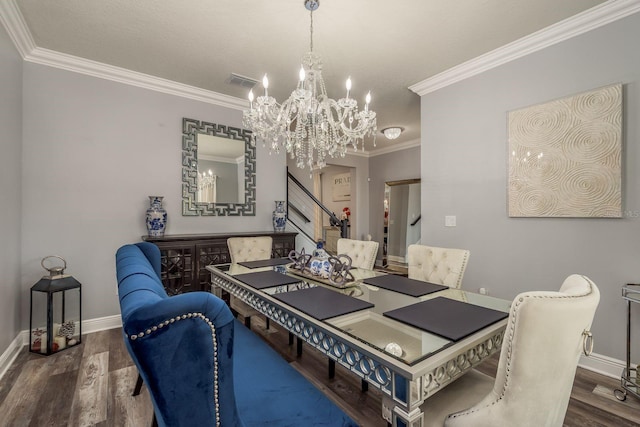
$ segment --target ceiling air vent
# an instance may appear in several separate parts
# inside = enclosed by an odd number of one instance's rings
[[[253,88],[258,82],[257,80],[244,76],[238,74],[232,73],[226,82],[232,85],[236,85],[248,88]]]

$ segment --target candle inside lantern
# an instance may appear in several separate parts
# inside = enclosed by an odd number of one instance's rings
[[[53,351],[58,351],[63,349],[66,348],[66,337],[62,336],[55,336],[53,341],[54,345]]]
[[[47,354],[47,346],[48,340],[46,331],[45,333],[44,331],[40,337],[41,338],[40,353],[45,354]]]

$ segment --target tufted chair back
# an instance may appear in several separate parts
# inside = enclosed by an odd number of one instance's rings
[[[270,259],[272,254],[272,237],[268,236],[261,236],[257,237],[235,237],[227,239],[227,243],[232,263],[254,261]]]
[[[454,288],[460,288],[470,254],[469,250],[445,248],[427,246],[414,244],[408,246],[408,278],[444,285]]]
[[[353,240],[345,238],[342,238],[337,241],[337,253],[347,255],[352,259],[352,267],[369,270],[373,270],[378,251],[379,243],[374,241],[367,241]]]
[[[590,354],[593,340],[589,331],[600,297],[599,289],[589,278],[574,273],[565,280],[558,292],[542,291],[526,292],[519,295],[513,301],[503,342],[494,385],[490,393],[471,408],[449,415],[443,424],[448,427],[469,426],[481,427],[486,426],[543,426],[547,427],[562,426],[568,405],[578,362],[581,353]],[[453,399],[447,399],[447,404],[451,405]],[[468,387],[458,390],[463,394]],[[425,402],[428,408],[430,398]]]
[[[157,246],[147,241],[120,247],[116,253],[116,271],[125,345],[148,389],[154,408],[155,420],[158,426],[205,425],[243,426],[242,421],[239,417],[235,398],[233,361],[234,323],[232,314],[225,302],[207,292],[191,292],[170,297],[165,292],[159,274],[161,255]]]

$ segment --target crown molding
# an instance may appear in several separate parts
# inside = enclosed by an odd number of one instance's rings
[[[369,156],[372,157],[380,155],[388,154],[394,152],[416,147],[421,147],[421,140],[419,139],[412,140],[400,143],[396,143],[392,145],[369,152]]]
[[[410,90],[421,96],[474,76],[504,64],[605,25],[640,11],[640,0],[610,0],[602,4],[508,44],[424,80],[408,87]]]
[[[143,88],[238,110],[245,110],[248,106],[248,102],[242,99],[113,66],[37,47],[20,11],[14,0],[0,1],[0,19],[17,49],[25,61],[36,63]],[[558,23],[426,79],[409,87],[409,89],[421,96],[463,80],[550,46],[623,18],[640,11],[640,0],[610,0],[602,4]],[[349,153],[355,155],[376,155],[396,151],[396,147],[411,148],[399,145],[393,147],[377,150],[369,154]]]
[[[20,11],[14,0],[8,0],[6,1],[0,1],[0,20],[20,54],[23,58],[35,48],[35,43]]]
[[[238,110],[248,109],[249,104],[246,100],[157,77],[94,61],[42,48],[36,47],[23,59],[27,61],[66,70],[151,90],[204,102]]]
[[[349,156],[365,157],[368,158],[400,151],[407,149],[421,146],[421,140],[419,139],[412,140],[400,143],[395,143],[389,146],[381,148],[375,148],[367,150],[359,151],[351,150],[347,151],[346,155]]]
[[[356,150],[348,149],[345,155],[348,156],[363,157],[367,158],[371,156],[371,155],[370,151],[360,150]]]
[[[1,0],[0,5],[0,19],[17,49],[25,61],[31,62],[91,76],[164,93],[178,96],[237,110],[244,110],[248,108],[249,104],[247,100],[230,96],[138,72],[66,54],[43,48],[37,47],[20,11],[14,0]]]

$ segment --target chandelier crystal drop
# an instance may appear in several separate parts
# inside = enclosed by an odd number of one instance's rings
[[[376,113],[369,109],[371,98],[370,92],[366,95],[364,109],[359,112],[357,101],[350,97],[351,79],[346,80],[346,96],[336,101],[328,97],[322,74],[322,64],[320,56],[313,52],[313,11],[319,7],[319,0],[304,0],[305,7],[310,11],[310,51],[303,56],[297,87],[291,94],[289,98],[280,104],[268,94],[269,81],[266,74],[263,79],[264,95],[254,98],[253,90],[249,92],[250,109],[243,113],[243,124],[252,131],[252,142],[262,141],[263,145],[268,145],[271,151],[279,152],[283,147],[300,168],[326,167],[326,158],[344,157],[350,145],[356,151],[361,143],[364,151],[364,138],[372,136],[374,147],[377,128]]]

